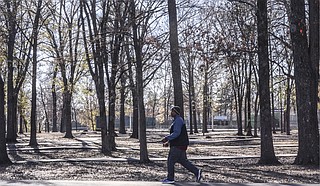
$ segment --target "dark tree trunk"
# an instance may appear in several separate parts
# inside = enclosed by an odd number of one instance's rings
[[[291,105],[290,107],[291,99],[291,94],[292,90],[291,85],[291,80],[288,76],[287,79],[287,83],[286,87],[287,85],[286,92],[286,109],[284,115],[285,119],[284,117],[285,123],[284,121],[284,126],[286,130],[286,134],[289,135],[290,135],[290,115]]]
[[[237,126],[238,130],[237,135],[242,136],[243,136],[242,118],[242,108],[243,98],[240,92],[240,88],[237,88],[237,98],[238,100],[236,105],[237,107]]]
[[[7,21],[6,25],[8,26],[8,32],[9,32],[7,44],[7,66],[8,70],[7,75],[7,142],[16,142],[16,136],[17,138],[15,126],[16,124],[16,118],[14,118],[14,112],[16,112],[16,110],[14,110],[14,96],[15,98],[14,92],[13,79],[14,69],[13,65],[14,55],[14,51],[15,39],[17,31],[17,27],[16,16],[17,7],[14,7],[15,3],[14,3],[10,0],[6,0],[7,16]]]
[[[21,108],[17,109],[19,110],[19,134],[23,134],[23,117]]]
[[[46,107],[45,98],[44,91],[41,85],[40,84],[41,94],[41,102],[44,110],[45,116],[45,132],[48,132],[49,134],[49,119],[48,112]]]
[[[58,132],[57,123],[57,102],[56,85],[56,80],[58,68],[58,66],[56,66],[54,67],[52,86],[52,90],[51,88],[52,94],[52,132]]]
[[[208,110],[209,106],[208,101],[208,63],[206,60],[204,66],[202,70],[203,70],[204,76],[203,93],[203,116],[202,131],[203,135],[205,133],[208,133],[207,127],[208,123]]]
[[[177,32],[177,17],[176,4],[176,0],[168,0],[168,4],[169,22],[169,32],[170,52],[172,68],[172,73],[174,92],[174,105],[180,106],[181,110],[181,116],[184,117],[184,113],[183,94],[181,76],[181,71],[179,55],[178,30]]]
[[[72,133],[72,121],[71,121],[72,116],[71,112],[72,113],[71,103],[72,99],[72,93],[67,90],[66,89],[64,93],[63,94],[64,103],[63,101],[64,106],[63,115],[64,115],[63,120],[63,122],[66,128],[66,132],[64,138],[70,138],[70,139],[74,138],[73,134]]]
[[[268,46],[267,11],[267,0],[258,0],[257,3],[257,20],[258,26],[257,24],[258,34],[258,49],[259,71],[258,70],[259,78],[259,84],[260,106],[260,113],[261,135],[261,156],[259,162],[261,164],[279,164],[279,163],[275,155],[274,150],[272,136],[271,116],[270,95],[269,79],[270,79],[269,73]]]
[[[291,18],[291,25],[290,27],[293,46],[293,53],[294,69],[296,89],[297,110],[298,120],[298,133],[299,141],[298,153],[294,163],[306,165],[309,164],[319,165],[319,131],[317,115],[318,74],[319,72],[319,0],[309,0],[310,13],[309,46],[308,45],[307,30],[306,32],[305,1],[303,0],[291,0],[291,9],[292,13]]]
[[[85,51],[86,59],[89,69],[91,75],[94,81],[96,89],[99,107],[99,119],[98,121],[101,128],[101,135],[102,147],[101,152],[105,154],[111,154],[107,147],[107,125],[106,117],[105,94],[104,69],[103,62],[107,61],[105,49],[106,46],[105,41],[100,38],[100,35],[103,39],[104,35],[101,36],[100,33],[97,33],[97,26],[96,11],[95,4],[87,4],[87,1],[81,0],[80,3],[80,15],[82,23],[82,27],[83,39]],[[88,25],[89,35],[92,49],[94,64],[91,63],[91,58],[89,55],[89,51],[87,38],[86,33],[86,24]],[[108,17],[109,6],[105,4],[103,6],[104,12],[102,12],[105,19],[103,21]],[[92,5],[92,13],[90,14],[86,8],[86,7]],[[101,30],[104,30],[105,23],[104,22],[100,24],[102,26]],[[85,13],[87,20],[87,24],[85,21],[83,13]]]
[[[190,55],[190,50],[188,50],[188,67],[189,87],[188,91],[189,95],[189,117],[190,129],[189,133],[192,134],[193,134],[193,116],[194,112],[193,111],[194,97],[193,92],[194,86],[193,71],[193,67]]]
[[[137,97],[135,81],[134,82],[133,67],[132,62],[133,58],[130,53],[128,44],[126,44],[126,55],[128,60],[127,65],[128,63],[128,74],[129,84],[132,95],[132,115],[131,124],[132,124],[131,128],[132,132],[130,136],[130,138],[133,138],[138,139],[138,112]]]
[[[120,98],[120,120],[119,133],[122,134],[126,134],[126,130],[125,115],[125,95],[126,97],[125,92],[125,78],[123,74],[121,77],[121,81]]]
[[[10,164],[12,163],[8,156],[7,152],[6,139],[5,134],[6,136],[5,127],[5,107],[4,109],[5,101],[4,86],[4,82],[2,78],[2,74],[0,74],[0,165],[5,165]]]
[[[108,143],[107,143],[109,152],[110,151],[112,151],[116,150],[115,137],[116,136],[115,129],[115,115],[116,93],[116,79],[117,71],[119,64],[119,55],[121,47],[121,44],[123,40],[123,35],[121,34],[122,24],[122,20],[120,20],[121,16],[120,14],[122,3],[123,2],[116,2],[115,5],[116,17],[120,18],[119,19],[115,19],[113,23],[115,28],[113,29],[121,33],[116,33],[113,37],[112,41],[110,42],[111,54],[111,73],[109,77],[108,72],[109,74],[108,70],[105,70],[107,74],[108,83],[109,99],[109,107],[108,111],[109,114],[107,139]],[[105,64],[106,69],[108,65],[109,64]]]
[[[245,135],[249,136],[253,136],[252,133],[251,111],[251,92],[252,94],[251,85],[252,70],[252,66],[253,60],[251,54],[249,54],[249,75],[247,83],[246,102],[247,100],[247,125],[246,130],[247,134]]]
[[[146,134],[146,121],[145,112],[143,90],[143,73],[142,52],[142,42],[141,44],[142,39],[138,37],[138,27],[136,23],[135,16],[135,1],[131,0],[131,14],[132,22],[133,34],[134,46],[136,57],[136,80],[138,104],[139,131],[140,153],[140,161],[141,163],[145,163],[150,162],[148,155],[147,143]]]
[[[133,138],[138,139],[139,137],[138,132],[139,134],[138,129],[139,131],[138,122],[139,122],[138,117],[139,113],[138,115],[138,105],[137,96],[135,92],[136,92],[136,88],[134,88],[133,98],[133,102],[132,119],[132,133],[130,137]]]
[[[114,151],[116,150],[115,135],[115,98],[116,98],[115,87],[114,82],[115,84],[115,79],[113,79],[112,81],[111,79],[113,85],[109,86],[108,88],[109,92],[109,105],[108,114],[109,112],[108,121],[107,139],[107,148],[109,152]],[[115,78],[115,73],[114,76]],[[110,85],[110,83],[108,84]]]
[[[40,13],[42,4],[42,0],[38,0],[37,10],[33,27],[32,39],[33,55],[32,64],[33,62],[32,79],[32,87],[31,114],[31,132],[29,145],[33,147],[38,146],[37,140],[36,137],[36,133],[37,115],[37,103],[36,105],[37,99],[37,93],[36,89],[37,85],[36,83],[37,79],[37,60],[38,34],[38,30],[40,17]]]

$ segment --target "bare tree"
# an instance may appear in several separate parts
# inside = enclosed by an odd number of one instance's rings
[[[105,1],[101,1],[101,18],[99,21],[97,17],[97,13],[96,0],[90,3],[84,0],[80,0],[80,15],[82,23],[82,27],[83,39],[85,51],[85,55],[89,70],[95,84],[99,107],[99,117],[98,121],[101,128],[102,148],[102,153],[107,154],[111,154],[111,152],[107,145],[107,119],[106,115],[105,94],[105,82],[104,61],[108,60],[106,47],[106,22],[108,18],[110,9],[110,4]],[[90,57],[90,52],[92,52],[92,57]],[[87,37],[89,37],[89,42],[87,38]],[[89,36],[86,35],[89,34]]]
[[[15,40],[17,32],[17,15],[18,7],[20,3],[20,1],[16,1],[6,0],[4,1],[5,3],[6,11],[4,11],[4,14],[6,18],[6,24],[8,32],[7,47],[7,66],[8,70],[7,85],[7,104],[8,102],[7,109],[7,141],[10,142],[16,142],[16,110],[17,96],[17,92],[15,92],[14,85],[13,77],[14,75],[14,52]]]
[[[272,137],[271,114],[270,99],[270,92],[269,81],[270,77],[269,72],[270,72],[269,68],[268,47],[268,31],[267,26],[268,28],[267,15],[267,0],[261,0],[257,2],[257,20],[258,46],[258,50],[259,72],[258,70],[259,78],[259,84],[260,106],[260,113],[261,135],[261,154],[260,158],[259,163],[264,164],[279,164],[274,152],[273,142]]]
[[[298,123],[299,145],[297,156],[295,160],[295,164],[303,164],[305,165],[310,164],[319,165],[319,130],[317,114],[317,106],[319,66],[319,0],[309,0],[309,42],[308,44],[307,32],[306,19],[305,0],[291,0],[291,8],[292,14],[290,20],[291,20],[290,24],[293,47],[293,53],[294,69],[296,88]]]
[[[136,58],[136,91],[138,99],[138,112],[139,130],[140,152],[140,162],[148,162],[150,161],[148,155],[147,147],[146,134],[146,120],[144,103],[143,96],[143,71],[142,50],[142,38],[138,38],[138,27],[136,23],[135,5],[135,1],[131,0],[130,8],[133,33],[134,46]]]
[[[37,117],[36,119],[37,111],[37,94],[36,90],[37,84],[37,64],[38,62],[37,58],[38,44],[38,33],[41,9],[42,9],[42,0],[38,0],[37,5],[37,7],[34,22],[32,36],[32,46],[33,50],[32,59],[32,91],[31,110],[31,132],[29,145],[34,147],[39,145],[38,144],[36,138],[36,129]]]

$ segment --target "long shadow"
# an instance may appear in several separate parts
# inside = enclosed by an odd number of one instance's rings
[[[18,148],[17,148],[16,144],[10,143],[11,144],[7,144],[7,149],[8,147],[7,153],[8,151],[8,156],[12,158],[14,162],[15,161],[22,161],[26,160],[26,159],[19,155],[17,151]]]
[[[298,181],[304,183],[319,183],[320,179],[314,176],[315,175],[305,176],[303,177],[298,174],[294,175],[282,172],[270,170],[271,169],[265,170],[259,169],[253,167],[258,166],[257,164],[248,164],[247,167],[252,167],[254,168],[247,168],[239,166],[235,166],[227,163],[223,164],[216,163],[218,164],[211,164],[211,166],[207,166],[204,170],[204,172],[211,174],[217,174],[227,178],[231,180],[238,180],[236,179],[245,180],[249,183],[261,183],[265,182],[265,178],[269,178],[270,181],[279,179],[280,178],[286,180],[293,180]],[[223,180],[219,180],[218,183],[220,182],[224,182]],[[285,166],[283,165],[278,165],[281,166]],[[258,179],[261,178],[263,179]]]

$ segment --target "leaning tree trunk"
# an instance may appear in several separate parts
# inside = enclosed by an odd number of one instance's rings
[[[270,79],[269,72],[268,47],[268,43],[267,20],[267,0],[259,0],[257,3],[258,10],[257,8],[258,34],[258,49],[259,71],[258,70],[259,78],[259,86],[260,104],[260,108],[261,140],[261,154],[259,162],[261,164],[279,164],[279,163],[275,155],[274,150],[272,135],[271,117],[270,96],[269,77]]]

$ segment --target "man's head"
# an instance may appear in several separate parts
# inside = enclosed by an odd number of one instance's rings
[[[171,109],[171,116],[173,117],[177,115],[180,115],[180,112],[181,110],[179,106],[173,106]]]

